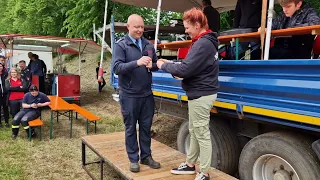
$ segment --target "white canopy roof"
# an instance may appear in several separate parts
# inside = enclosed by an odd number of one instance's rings
[[[162,10],[177,12],[183,12],[194,7],[201,7],[202,1],[203,0],[162,0],[162,4],[161,9]],[[114,0],[112,1],[121,3],[135,6],[152,8],[156,9],[158,4],[158,0]],[[213,7],[217,8],[217,10],[221,12],[230,10],[235,8],[237,1],[238,0],[211,0],[212,4]]]

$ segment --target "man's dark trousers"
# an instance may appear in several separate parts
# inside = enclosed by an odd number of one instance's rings
[[[139,135],[140,155],[140,159],[142,160],[147,157],[151,155],[151,148],[150,150],[151,142],[151,129],[154,112],[154,98],[152,94],[146,97],[129,97],[120,95],[120,99],[121,109],[126,130],[125,131],[125,137],[126,149],[130,162],[135,163],[139,162],[139,149],[137,139],[136,124],[138,120],[139,126]]]

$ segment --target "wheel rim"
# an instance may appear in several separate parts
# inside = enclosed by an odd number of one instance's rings
[[[268,180],[272,179],[275,180],[300,180],[300,179],[296,171],[289,162],[282,158],[276,155],[271,154],[267,154],[258,158],[254,164],[253,169],[253,179],[256,180]]]

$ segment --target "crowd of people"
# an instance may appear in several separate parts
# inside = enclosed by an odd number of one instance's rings
[[[50,102],[44,93],[44,77],[46,73],[46,66],[43,60],[39,59],[38,55],[29,52],[28,55],[30,59],[30,63],[27,67],[25,60],[19,60],[19,68],[12,67],[9,72],[5,65],[7,64],[5,56],[0,56],[0,128],[3,127],[2,120],[4,118],[5,127],[10,129],[9,116],[9,111],[13,120],[12,123],[12,138],[16,140],[19,130],[19,125],[22,124],[28,133],[29,130],[28,121],[33,120],[40,116],[39,108],[45,106]],[[39,76],[39,88],[32,84],[32,76]],[[32,128],[32,135],[35,136],[35,132]]]
[[[182,87],[186,92],[188,100],[190,144],[186,160],[177,167],[171,170],[171,174],[196,174],[195,164],[200,156],[200,169],[195,180],[210,180],[209,172],[212,156],[212,147],[209,127],[210,117],[210,111],[216,99],[219,86],[218,76],[219,72],[218,39],[220,24],[219,13],[211,5],[211,0],[203,0],[203,9],[194,8],[183,13],[183,22],[186,32],[192,39],[192,44],[185,59],[179,63],[163,59],[158,59],[152,44],[142,36],[144,31],[144,21],[142,17],[136,14],[131,15],[127,22],[128,34],[115,43],[112,64],[113,72],[118,75],[119,95],[121,110],[125,127],[125,144],[130,164],[130,172],[140,172],[139,162],[156,169],[162,166],[152,158],[150,133],[154,111],[154,98],[152,92],[152,72],[160,69],[173,75],[182,78]],[[320,24],[320,19],[315,10],[302,0],[278,0],[283,10],[275,19],[272,29],[283,29],[301,26],[307,26]],[[290,58],[310,58],[313,35],[304,35],[297,38],[276,40],[275,46],[270,49],[270,57],[279,59]],[[235,10],[234,28],[251,28],[259,32],[261,25],[262,0],[239,0]],[[240,43],[240,53],[244,52],[251,46],[256,46],[257,42]],[[137,141],[136,123],[139,122],[139,137]]]

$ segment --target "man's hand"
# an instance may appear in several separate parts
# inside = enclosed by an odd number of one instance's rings
[[[160,60],[159,60],[157,62],[157,66],[160,70],[162,66],[165,62]]]
[[[32,108],[37,109],[38,108],[37,104],[33,103],[31,106]]]
[[[140,66],[146,65],[144,66],[146,66],[152,61],[150,57],[146,56],[141,57],[137,62],[137,65]]]
[[[145,66],[149,69],[153,68],[152,67],[152,61],[151,61]]]

